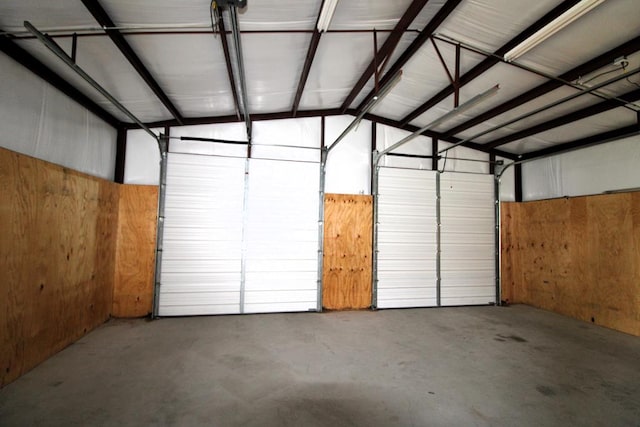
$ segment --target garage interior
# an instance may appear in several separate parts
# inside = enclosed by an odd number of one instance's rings
[[[275,4],[261,0],[141,0],[134,2],[119,0],[8,0],[0,3],[1,93],[0,192],[0,425],[639,425],[640,406],[640,4],[634,0],[544,0],[537,2],[493,0],[289,0]]]

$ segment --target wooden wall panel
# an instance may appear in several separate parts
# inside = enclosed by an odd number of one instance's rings
[[[503,299],[508,298],[511,302],[528,304],[640,336],[640,192],[538,201],[519,204],[509,203],[502,204],[502,249]]]
[[[329,309],[363,309],[371,306],[372,252],[372,196],[354,195],[325,194],[324,260],[323,271],[323,307]]]
[[[75,172],[62,167],[0,148],[0,222],[2,229],[0,236],[0,343],[0,386],[5,385],[85,334],[108,319],[112,305],[118,199],[117,184]]]
[[[153,300],[155,261],[156,227],[158,192],[158,186],[119,185],[120,194],[115,277],[112,316],[117,317],[143,317],[151,313]]]

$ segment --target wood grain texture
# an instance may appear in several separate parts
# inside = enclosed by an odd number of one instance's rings
[[[0,385],[7,384],[107,320],[111,312],[114,275],[116,231],[118,208],[118,190],[116,184],[0,148],[0,222],[2,229],[0,240],[0,258],[2,265],[0,272]]]
[[[115,277],[112,316],[128,318],[137,317],[143,317],[151,313],[153,301],[156,235],[156,226],[158,195],[158,186],[119,185],[119,210],[117,240]]]
[[[363,309],[371,306],[372,250],[372,196],[354,195],[325,194],[324,260],[323,267],[323,308],[338,310],[345,309]]]
[[[640,193],[624,193],[520,203],[504,203],[502,213],[503,299],[509,298],[510,302],[525,303],[635,335],[640,337]]]

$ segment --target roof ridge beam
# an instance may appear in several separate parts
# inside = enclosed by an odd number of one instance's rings
[[[413,0],[381,47],[379,51],[374,53],[374,57],[360,77],[346,98],[341,107],[344,114],[351,104],[374,73],[379,73],[376,65],[380,63],[393,52],[407,29],[428,2],[430,0]]]
[[[402,54],[390,68],[383,78],[379,82],[381,88],[385,86],[413,56],[432,35],[444,20],[449,16],[462,0],[448,0],[419,34],[415,40],[411,44]],[[358,111],[368,104],[375,94],[375,88],[361,102],[357,108]]]
[[[182,122],[183,118],[181,114],[154,78],[128,43],[120,31],[116,29],[114,29],[115,25],[104,9],[102,7],[97,0],[82,0],[83,4],[101,26],[117,47],[162,103],[178,122]]]

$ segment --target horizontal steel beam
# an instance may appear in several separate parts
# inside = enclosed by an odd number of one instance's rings
[[[488,148],[493,148],[533,135],[583,119],[620,107],[620,103],[616,99],[611,99],[581,109],[553,119],[502,137],[485,144]],[[621,98],[631,103],[640,99],[640,88],[622,95],[616,97]]]
[[[508,42],[496,51],[494,55],[501,56],[534,34],[581,0],[565,0],[537,21]],[[453,93],[456,89],[454,84],[450,84],[414,110],[401,119],[401,124],[408,124],[425,112],[430,109]],[[458,83],[458,88],[460,88],[473,80],[501,61],[495,57],[487,57],[481,62],[466,73],[461,76]]]
[[[374,73],[377,73],[376,66],[394,51],[402,36],[409,26],[428,2],[430,0],[413,0],[392,31],[379,51],[374,53],[374,57],[360,77],[346,98],[341,107],[342,112],[347,110]]]
[[[294,116],[292,111],[287,111],[272,113],[253,114],[251,117],[252,121],[259,121],[311,117],[332,116],[341,114],[340,109],[330,109],[308,110],[298,111]],[[184,125],[196,125],[211,124],[232,123],[243,122],[235,115],[226,115],[224,116],[188,117],[183,118]],[[151,128],[169,126],[174,127],[180,125],[175,119],[167,120],[145,123],[145,125]],[[135,129],[139,127],[134,123],[126,123],[123,125],[130,129]]]
[[[420,129],[419,127],[411,125],[403,125],[398,121],[368,113],[364,115],[364,119],[392,127],[405,130],[410,132],[414,132]],[[514,160],[518,160],[518,155],[497,149],[490,149],[480,144],[470,141],[463,144],[465,147],[490,154],[492,153],[496,155],[507,159]],[[442,135],[438,132],[431,130],[427,130],[422,133],[422,135],[440,140]],[[461,140],[457,138],[450,138],[445,140],[441,140],[451,143],[455,143]],[[351,114],[355,114],[357,110],[348,110],[347,112]]]
[[[448,138],[510,110],[511,110],[564,85],[559,80],[571,81],[595,71],[605,66],[612,64],[614,60],[620,57],[629,55],[640,50],[640,35],[630,40],[560,75],[557,80],[550,80],[487,111],[445,132],[444,136]]]
[[[319,42],[321,37],[321,33],[316,30],[313,34],[310,43],[305,60],[303,68],[297,88],[292,107],[292,111],[294,116],[295,116],[298,110],[299,106],[308,77],[311,67],[313,63]]]
[[[178,122],[182,121],[182,116],[178,110],[168,97],[128,43],[118,29],[112,29],[116,26],[97,0],[81,0],[84,5],[102,27],[113,42],[134,68],[140,76],[147,84],[162,103]]]
[[[402,68],[420,49],[424,43],[428,41],[435,31],[454,10],[462,0],[448,0],[425,27],[407,49],[402,54],[390,68],[383,78],[379,82],[381,88],[396,75]],[[361,111],[371,100],[375,95],[375,88],[361,102],[355,110]]]
[[[109,101],[115,107],[121,111],[122,113],[152,136],[159,141],[159,136],[146,126],[130,111],[103,87],[90,76],[80,67],[74,61],[65,51],[61,49],[59,45],[54,41],[38,30],[28,21],[24,21],[25,28],[35,35],[42,44],[61,60],[74,72],[84,80]]]
[[[527,153],[521,156],[521,160],[526,161],[549,156],[568,152],[610,142],[632,136],[640,135],[640,124],[632,125],[605,132],[578,139]]]

